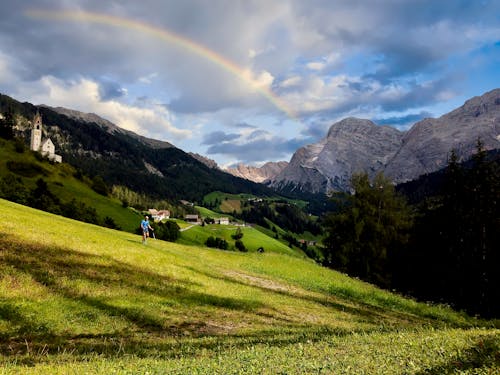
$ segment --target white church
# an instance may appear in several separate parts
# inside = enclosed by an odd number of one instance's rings
[[[34,117],[33,121],[33,125],[31,133],[31,137],[30,148],[31,150],[39,152],[50,160],[58,163],[62,163],[62,156],[55,153],[55,147],[53,143],[50,138],[42,139],[42,118],[38,110]]]

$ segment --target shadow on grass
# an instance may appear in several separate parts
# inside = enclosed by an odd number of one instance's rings
[[[127,331],[150,333],[175,336],[180,335],[189,329],[203,333],[203,323],[177,323],[170,322],[167,317],[152,309],[146,310],[142,308],[154,299],[158,304],[172,307],[209,306],[241,311],[250,311],[260,308],[261,304],[249,299],[242,299],[222,297],[194,290],[201,285],[188,280],[178,279],[156,273],[104,256],[88,254],[66,248],[45,246],[34,243],[20,242],[11,234],[0,233],[0,274],[24,274],[46,288],[53,295],[74,302],[90,315],[116,317],[127,322]],[[45,345],[49,342],[61,345],[68,340],[75,340],[71,335],[65,336],[55,333],[39,318],[33,315],[34,311],[21,308],[17,298],[0,298],[0,321],[8,322],[9,330],[0,334],[2,354],[13,350],[6,350],[29,339],[32,345]],[[61,317],[66,317],[73,313],[69,310]]]
[[[460,372],[465,372],[482,368],[489,369],[495,369],[500,372],[500,337],[485,337],[479,340],[475,345],[468,348],[455,357],[451,358],[447,363],[417,373],[417,375],[430,375],[453,374]]]
[[[189,267],[185,267],[190,271],[199,273],[204,275],[204,276],[227,282],[256,288],[264,291],[268,293],[272,293],[308,302],[317,304],[339,311],[353,315],[355,320],[359,322],[373,324],[378,327],[386,324],[389,326],[395,323],[402,324],[420,324],[428,322],[425,318],[409,314],[403,311],[397,311],[382,307],[364,303],[362,299],[347,298],[343,301],[333,296],[326,294],[312,293],[306,294],[307,292],[299,294],[285,288],[276,288],[271,285],[265,286],[265,279],[259,277],[251,277],[247,279],[241,279],[237,277],[218,273],[212,273]],[[251,282],[252,278],[257,282]]]

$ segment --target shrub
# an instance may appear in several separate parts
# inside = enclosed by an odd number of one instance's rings
[[[228,244],[226,240],[218,237],[209,236],[204,244],[208,247],[214,248],[218,248],[223,250],[227,250],[228,246]]]
[[[235,246],[238,250],[242,252],[246,252],[248,251],[242,241],[238,239],[238,240],[235,241]]]
[[[240,240],[243,236],[243,232],[242,232],[241,228],[238,227],[236,230],[235,235],[234,233],[231,237],[236,240]]]

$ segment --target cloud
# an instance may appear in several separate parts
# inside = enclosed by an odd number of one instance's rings
[[[296,137],[288,138],[281,136],[277,136],[266,130],[252,127],[242,127],[238,134],[219,131],[210,133],[204,138],[203,145],[207,145],[206,154],[223,156],[227,160],[232,160],[254,165],[271,160],[281,160],[289,158],[297,149],[305,144],[314,141],[311,137],[306,137],[300,138]]]
[[[223,155],[231,159],[235,159],[247,164],[253,164],[273,160],[281,160],[288,157],[300,147],[304,145],[304,140],[296,138],[290,139],[286,139],[281,137],[273,136],[272,137],[263,139],[259,138],[242,143],[224,143],[214,144],[209,147],[206,152],[210,155],[218,154]]]
[[[216,144],[229,142],[239,138],[241,136],[238,134],[233,134],[235,133],[229,134],[225,133],[222,131],[214,131],[216,132],[209,133],[205,135],[201,144],[207,145],[211,145]]]
[[[99,82],[99,95],[102,101],[106,101],[123,97],[127,95],[127,90],[121,87],[119,83],[107,80],[108,79],[104,79]]]
[[[97,114],[125,129],[133,131],[143,135],[154,136],[166,140],[179,140],[191,136],[191,131],[177,128],[169,121],[170,115],[164,106],[148,102],[148,107],[140,107],[123,103],[113,99],[104,100],[101,96],[102,88],[97,82],[83,78],[67,82],[47,75],[39,80],[23,87],[19,87],[20,91],[28,95],[35,104],[44,104],[54,106],[60,106],[85,112]]]
[[[120,125],[149,136],[185,140],[197,134],[196,147],[203,145],[225,157],[248,159],[263,158],[252,150],[260,146],[270,148],[259,150],[262,155],[282,154],[294,143],[323,137],[330,124],[343,117],[352,116],[394,120],[400,126],[413,115],[417,116],[442,103],[450,103],[460,95],[479,95],[478,87],[492,86],[494,73],[488,78],[484,68],[494,71],[499,49],[491,48],[488,56],[484,54],[484,46],[493,46],[500,40],[498,17],[500,6],[498,1],[463,2],[423,0],[365,2],[361,0],[301,0],[228,2],[224,0],[213,0],[208,4],[195,0],[146,0],[139,2],[84,0],[28,0],[20,2],[4,2],[0,16],[0,91],[30,101],[94,112]],[[129,20],[118,25],[29,15],[29,9],[52,11],[79,10]],[[286,114],[276,107],[290,108],[306,126],[290,126]],[[475,92],[467,91],[472,70],[483,76],[482,83],[473,82]],[[136,22],[144,28],[130,28],[130,22]],[[271,140],[278,145],[274,152]]]
[[[429,118],[433,117],[432,113],[426,111],[422,111],[419,113],[415,113],[409,114],[402,116],[396,116],[381,118],[376,118],[372,121],[380,125],[390,125],[395,127],[401,130],[405,130],[417,122],[425,118]]]

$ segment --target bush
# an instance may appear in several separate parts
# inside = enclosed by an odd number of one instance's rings
[[[234,233],[231,237],[236,240],[240,240],[243,236],[243,234],[241,228],[238,227],[236,230],[235,235]]]
[[[104,195],[102,196],[107,196],[109,192],[109,190],[102,177],[100,176],[95,176],[92,181],[92,189],[99,194]]]
[[[235,246],[238,250],[242,252],[246,252],[248,251],[242,241],[238,239],[238,240],[235,241]]]
[[[26,147],[24,143],[21,139],[16,139],[14,144],[15,150],[18,153],[24,153],[26,149]]]
[[[174,242],[178,239],[180,232],[180,228],[175,221],[169,220],[165,222],[153,223],[152,226],[154,229],[155,238],[167,241]]]
[[[209,236],[204,244],[208,247],[214,248],[218,248],[223,250],[227,250],[228,246],[228,244],[226,240],[218,237]]]

